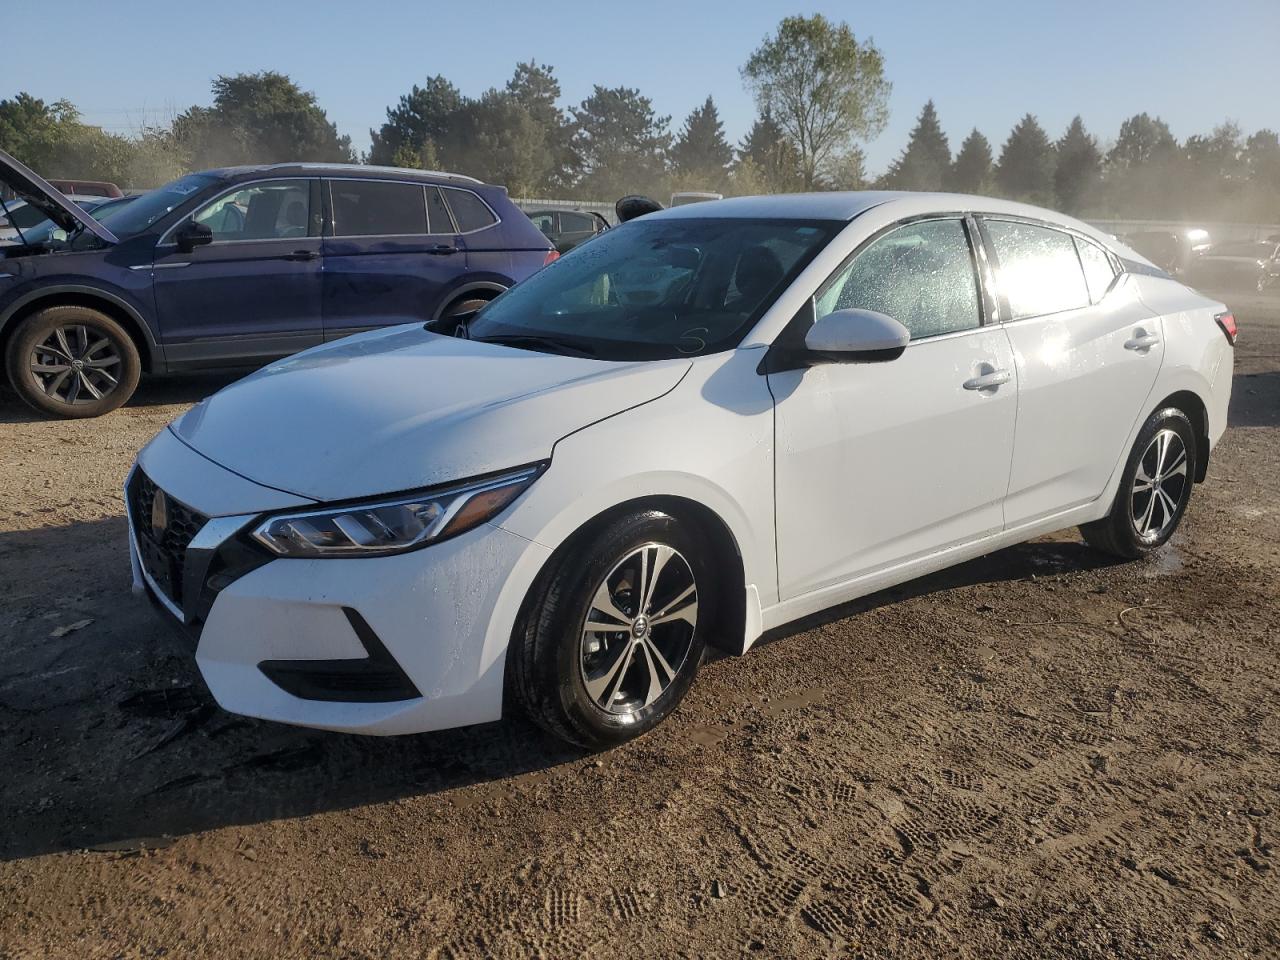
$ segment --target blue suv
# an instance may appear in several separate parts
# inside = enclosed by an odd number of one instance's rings
[[[425,321],[447,328],[557,256],[550,242],[509,199],[505,189],[459,175],[355,165],[289,164],[230,168],[193,173],[125,203],[107,205],[98,220],[78,208],[23,165],[0,151],[0,182],[50,217],[45,229],[0,248],[0,343],[11,385],[26,402],[47,415],[92,418],[127,401],[143,373],[165,374],[251,367],[348,334],[396,324]]]

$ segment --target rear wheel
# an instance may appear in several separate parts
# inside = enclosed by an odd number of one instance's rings
[[[676,708],[691,686],[705,651],[705,634],[714,614],[714,591],[706,561],[710,551],[696,531],[660,511],[643,511],[623,517],[569,546],[538,590],[522,629],[514,636],[509,659],[513,692],[534,722],[567,741],[594,749],[616,745],[651,730]]]
[[[1135,559],[1145,555],[1167,542],[1177,528],[1189,501],[1199,455],[1193,426],[1183,411],[1170,407],[1154,413],[1140,432],[1125,467],[1109,516],[1079,528],[1086,542],[1098,549],[1124,558]]]
[[[10,339],[5,360],[11,385],[23,400],[42,413],[65,418],[96,417],[119,407],[130,398],[140,379],[141,360],[131,337],[118,322],[96,309],[75,305],[64,305],[42,309],[24,321]]]

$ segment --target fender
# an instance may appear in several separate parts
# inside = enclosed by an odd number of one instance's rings
[[[472,280],[449,289],[441,296],[440,303],[432,318],[433,322],[439,320],[448,306],[462,295],[474,292],[481,291],[497,295],[506,291],[515,282],[507,278],[496,274],[481,280]]]
[[[33,304],[46,299],[55,299],[62,295],[71,295],[96,298],[111,304],[127,315],[136,325],[144,339],[152,373],[163,373],[166,366],[163,350],[156,341],[150,326],[139,310],[122,297],[100,287],[86,284],[55,283],[36,287],[20,296],[0,311],[0,334],[4,331],[12,319]]]

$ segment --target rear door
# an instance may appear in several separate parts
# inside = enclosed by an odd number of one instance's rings
[[[982,228],[997,269],[1004,327],[1013,349],[1019,387],[1017,426],[1005,513],[1008,526],[1014,527],[1084,504],[1101,496],[1137,419],[1143,415],[1164,354],[1161,319],[1142,304],[1131,285],[1118,278],[1109,254],[1092,241],[1042,224],[985,217]]]
[[[181,224],[170,230],[156,247],[154,263],[154,293],[161,335],[171,365],[231,366],[261,362],[318,344],[322,341],[321,296],[320,180],[292,178],[238,184],[217,196],[194,214],[193,219],[211,228],[214,241],[185,253],[171,238]]]
[[[565,211],[560,213],[560,237],[556,248],[563,253],[592,237],[597,233],[597,221],[590,213]]]
[[[323,322],[325,340],[332,340],[365,330],[432,319],[454,281],[466,270],[466,253],[437,186],[409,181],[335,178],[327,180],[328,214],[324,241]]]

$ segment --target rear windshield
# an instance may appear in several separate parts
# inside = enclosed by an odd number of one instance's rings
[[[110,230],[118,237],[128,236],[145,230],[160,220],[173,210],[210,186],[219,182],[216,178],[201,174],[191,174],[137,197],[110,217]]]

